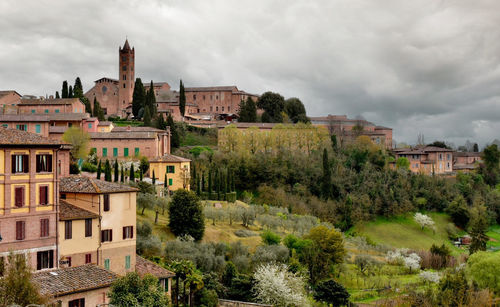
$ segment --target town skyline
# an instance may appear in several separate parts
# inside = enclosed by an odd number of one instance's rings
[[[0,64],[5,70],[0,76],[1,90],[14,89],[22,94],[49,95],[60,89],[63,79],[72,84],[77,76],[82,79],[85,91],[89,89],[95,80],[105,76],[118,77],[116,50],[127,37],[136,50],[136,76],[148,81],[166,81],[176,90],[181,77],[187,86],[235,85],[251,93],[260,94],[270,89],[287,97],[298,97],[303,101],[310,116],[333,114],[361,115],[370,121],[394,128],[394,139],[399,142],[416,143],[418,133],[425,134],[426,141],[445,140],[460,146],[467,140],[483,145],[494,140],[500,124],[495,114],[500,106],[500,75],[497,61],[500,47],[497,42],[499,31],[495,28],[496,4],[491,1],[482,1],[474,4],[425,2],[418,5],[387,3],[382,7],[362,1],[355,4],[318,2],[306,4],[262,3],[260,8],[252,7],[248,1],[233,7],[221,0],[210,5],[188,1],[184,3],[130,2],[121,6],[113,2],[104,7],[94,0],[78,6],[74,2],[27,5],[6,1],[1,6],[1,28],[10,30],[0,34],[3,50]],[[74,15],[61,14],[71,6],[79,7],[82,12]],[[24,20],[23,28],[16,27],[16,20]],[[363,10],[370,10],[370,15],[362,14]],[[120,17],[110,18],[110,12]],[[279,7],[281,14],[274,13]]]

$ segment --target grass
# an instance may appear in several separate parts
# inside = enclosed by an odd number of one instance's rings
[[[143,126],[143,123],[139,121],[128,121],[122,120],[124,121],[113,121],[113,125],[119,127],[123,127],[130,126],[135,127],[139,126]]]
[[[417,250],[428,250],[434,244],[440,245],[444,244],[451,248],[453,254],[456,255],[466,252],[452,245],[449,239],[445,228],[451,221],[448,215],[441,213],[429,213],[428,215],[434,220],[436,227],[436,231],[427,228],[423,229],[413,220],[413,215],[401,216],[395,217],[390,219],[379,217],[375,221],[356,225],[353,230],[359,235],[365,236],[372,240],[376,243],[390,246],[396,248],[407,248]]]
[[[491,226],[486,234],[490,237],[490,241],[487,244],[488,249],[493,249],[491,250],[499,251],[500,249],[500,225],[496,224],[498,225]]]
[[[204,135],[202,135],[196,132],[186,131],[184,137],[181,138],[181,146],[217,146],[217,137],[208,134]]]

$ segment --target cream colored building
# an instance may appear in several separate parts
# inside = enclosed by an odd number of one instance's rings
[[[149,176],[152,177],[154,172],[155,177],[157,181],[165,181],[165,173],[167,176],[167,184],[170,191],[174,191],[178,189],[190,189],[190,164],[191,160],[181,157],[169,154],[149,160],[150,164],[149,171]]]

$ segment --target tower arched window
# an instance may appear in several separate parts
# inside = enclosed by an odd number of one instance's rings
[[[123,87],[124,88],[126,88],[126,84],[124,82]]]
[[[123,66],[122,68],[125,72],[127,70],[127,66]]]

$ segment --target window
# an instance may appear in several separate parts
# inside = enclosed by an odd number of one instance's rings
[[[14,191],[15,193],[14,197],[15,203],[14,205],[19,208],[19,207],[23,207],[25,202],[24,203],[25,193],[25,188],[23,187],[15,187]]]
[[[124,82],[123,87],[124,88],[126,88],[126,84]]]
[[[65,193],[61,193],[60,196],[61,199],[66,199],[66,194]]]
[[[135,148],[135,153],[134,151],[135,156],[139,156],[140,154],[140,149],[139,148]]]
[[[122,56],[122,61],[125,62],[126,61],[126,57],[124,56]]]
[[[49,113],[49,110],[47,109],[44,110],[45,113]]]
[[[73,266],[72,265],[71,259],[72,261],[71,257],[66,257],[67,259],[68,268],[69,267]]]
[[[442,154],[439,154],[439,160],[442,160],[443,158]]]
[[[451,159],[451,155],[449,154],[447,154],[447,160],[450,160]]]
[[[49,219],[47,218],[40,220],[40,237],[48,237],[49,235]]]
[[[125,269],[130,269],[130,255],[126,255],[125,258]]]
[[[7,128],[8,128],[8,124],[2,124],[2,127]]]
[[[231,109],[230,108],[232,107],[228,106],[228,113]]]
[[[167,173],[175,173],[175,166],[167,166]]]
[[[126,80],[126,75],[124,73],[123,77],[123,80]]]
[[[55,113],[59,113],[61,111],[59,109],[55,109]]]
[[[127,226],[123,227],[123,239],[132,239],[133,237],[133,226]]]
[[[92,259],[92,255],[89,253],[90,254],[86,254],[85,257],[85,264],[87,264],[91,263]]]
[[[16,221],[16,240],[24,240],[25,238],[25,221]]]
[[[117,157],[118,155],[118,148],[113,148],[113,157]]]
[[[18,124],[20,125],[16,125],[16,129],[19,130],[23,131],[27,131],[27,126],[23,124]]]
[[[224,111],[224,106],[222,106],[222,111]]]
[[[220,99],[219,98],[218,94],[217,96],[216,94],[216,100]]]
[[[196,101],[196,95],[193,95],[193,100]]]
[[[92,129],[92,123],[88,123],[88,129]]]
[[[72,222],[71,220],[69,221],[65,221],[65,239],[72,239]]]
[[[48,186],[40,186],[39,189],[39,204],[42,205],[47,205],[49,204],[48,195]]]
[[[122,68],[125,72],[127,70],[127,66],[123,66]]]
[[[106,212],[110,210],[110,203],[109,194],[104,194],[103,196],[104,202],[103,206],[103,210]]]
[[[101,233],[101,242],[111,242],[112,240],[112,230],[110,229],[106,230],[102,230]]]
[[[37,173],[44,172],[52,172],[52,155],[48,154],[44,154],[46,155],[36,155],[36,171]]]
[[[92,237],[92,219],[90,218],[86,219],[85,220],[85,237]]]
[[[124,148],[124,157],[128,157],[129,155],[129,148]]]
[[[173,180],[174,179],[170,178],[168,180],[168,185],[171,186],[173,185]]]
[[[102,151],[102,155],[103,157],[107,157],[107,148],[103,148]]]
[[[210,107],[210,112],[214,111],[213,110],[213,107],[211,105]]]
[[[216,111],[218,111],[218,106],[216,106]]]
[[[31,111],[32,114],[36,113],[36,111],[37,110],[33,109]]]
[[[41,125],[40,124],[36,124],[35,128],[35,132],[37,133],[41,133]]]
[[[53,250],[51,250],[47,251],[37,252],[37,270],[39,270],[53,268]]]
[[[104,265],[105,269],[109,270],[110,268],[110,259],[105,259],[104,261]]]
[[[4,275],[5,271],[5,258],[2,256],[0,256],[0,277]]]
[[[27,155],[12,155],[12,173],[28,173],[29,171],[29,156]]]
[[[76,299],[68,302],[68,307],[85,307],[85,299],[83,298],[79,298],[81,299]]]

